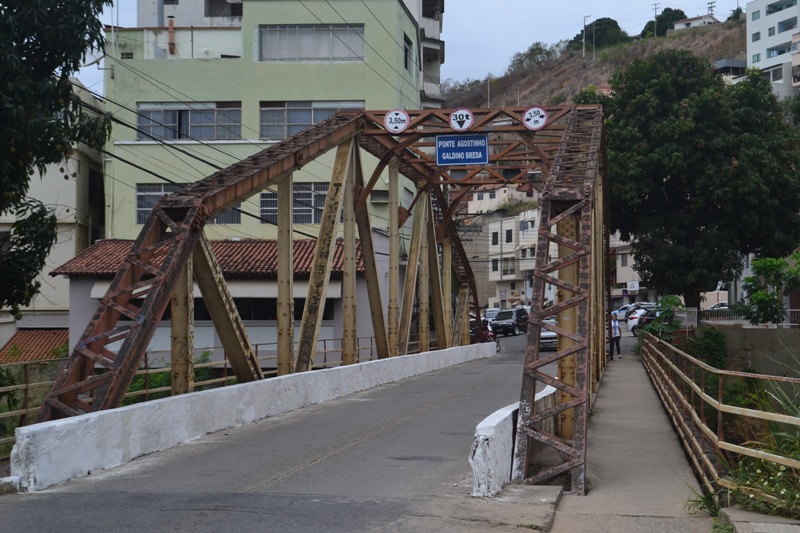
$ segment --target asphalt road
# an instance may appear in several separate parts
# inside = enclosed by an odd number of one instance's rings
[[[247,427],[220,432],[167,451],[146,456],[124,466],[91,475],[39,493],[0,496],[0,530],[33,532],[134,531],[220,532],[225,531],[487,531],[517,531],[514,520],[496,520],[476,512],[476,499],[471,498],[471,472],[467,461],[476,424],[494,410],[519,400],[525,337],[501,337],[503,349],[498,356],[433,373],[266,420]],[[58,453],[91,453],[91,450],[63,450]]]

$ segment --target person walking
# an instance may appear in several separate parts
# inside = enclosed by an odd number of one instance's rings
[[[611,321],[611,330],[610,349],[610,353],[612,360],[614,357],[614,349],[616,346],[616,352],[620,360],[622,356],[620,347],[621,331],[620,324],[617,318],[617,314],[612,312]]]

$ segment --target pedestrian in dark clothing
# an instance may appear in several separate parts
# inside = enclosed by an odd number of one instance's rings
[[[616,351],[618,358],[622,358],[620,346],[621,332],[620,324],[617,318],[617,314],[612,312],[611,325],[610,352],[611,356],[613,360],[614,354],[614,349],[616,346]]]

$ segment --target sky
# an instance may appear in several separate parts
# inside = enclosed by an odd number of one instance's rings
[[[549,45],[572,38],[581,31],[584,21],[589,26],[593,20],[606,17],[614,18],[629,35],[638,34],[654,14],[654,4],[658,5],[659,13],[665,8],[682,9],[688,17],[707,14],[710,3],[714,4],[714,15],[722,21],[738,6],[746,9],[746,0],[678,0],[655,2],[648,0],[563,0],[554,2],[550,0],[445,0],[442,37],[445,42],[445,62],[442,67],[442,80],[450,78],[460,82],[467,79],[483,79],[489,74],[498,76],[504,73],[514,53],[523,52],[534,42],[543,42]],[[136,27],[136,0],[117,0],[114,7],[104,13],[102,19],[107,25],[118,20],[121,27]],[[96,65],[82,69],[78,77],[90,90],[103,94],[102,73]]]

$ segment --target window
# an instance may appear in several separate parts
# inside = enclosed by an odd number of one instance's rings
[[[403,47],[404,55],[404,68],[410,72],[412,67],[412,62],[413,46],[412,42],[408,36],[404,34],[404,49]]]
[[[770,71],[771,77],[771,81],[773,82],[778,81],[782,81],[783,77],[783,70],[782,66],[778,66],[780,67],[774,69]]]
[[[513,242],[513,230],[509,229],[505,231],[505,241],[506,243],[510,243]]]
[[[516,290],[516,282],[511,281],[509,285],[510,285],[510,290]]]
[[[756,63],[760,62],[760,58],[761,54],[759,53],[752,55],[752,63]]]
[[[163,0],[163,5],[177,5],[179,4],[179,0]]]
[[[222,213],[216,217],[208,221],[207,220],[207,224],[228,225],[226,224],[241,224],[241,203],[238,203],[234,208],[226,211]]]
[[[205,0],[205,17],[222,17],[226,16],[231,17],[237,16],[241,18],[243,9],[242,3],[230,3],[226,0]],[[177,0],[175,0],[174,4],[178,4]]]
[[[756,32],[752,34],[752,42],[755,42],[760,40],[760,32]]]
[[[158,201],[162,196],[175,192],[181,188],[179,184],[136,184],[136,224],[144,224]]]
[[[320,224],[329,183],[313,182],[315,183],[294,183],[292,195],[293,201],[292,218],[294,223],[301,224]],[[262,223],[277,223],[278,204],[276,192],[262,192],[260,196],[260,215]]]
[[[163,184],[136,184],[136,224],[144,224],[160,198],[165,195],[173,193],[181,189],[182,185],[165,183]],[[241,224],[241,212],[231,209],[222,213],[216,217],[208,221],[207,224]],[[240,209],[241,204],[237,204],[235,209]]]
[[[523,248],[521,250],[520,256],[523,260],[524,259],[527,257],[527,249]]]
[[[490,191],[489,194],[489,198],[491,199],[495,199],[496,197],[496,192],[494,191]]]
[[[623,267],[627,267],[628,265],[628,254],[621,254],[620,257],[620,266]]]
[[[755,21],[756,20],[760,19],[760,10],[757,10],[752,13],[751,20]]]
[[[122,59],[128,59],[126,60],[134,59],[134,52],[121,52],[120,57]]]
[[[492,240],[492,245],[497,245],[499,242],[499,233],[497,232],[492,232],[491,238]]]
[[[493,272],[497,272],[499,269],[499,260],[497,259],[492,259],[492,270]]]
[[[774,36],[776,32],[775,31],[775,27],[771,27],[769,28],[768,29],[768,36]]]
[[[259,27],[260,43],[259,61],[283,62],[344,61],[364,61],[364,24],[323,24],[321,25],[264,25]]]
[[[338,110],[362,110],[366,107],[364,101],[290,101],[286,102],[260,102],[260,139],[279,140],[286,139],[315,124],[332,116]]]
[[[503,268],[502,275],[511,275],[515,274],[515,260],[510,258],[503,258],[502,262],[503,264]]]
[[[482,193],[477,193],[477,200],[480,201],[484,199],[484,194]]]
[[[213,102],[209,103],[138,103],[138,129],[137,140],[163,139],[168,140],[186,139],[205,140],[241,139],[241,102]]]
[[[519,224],[519,227],[520,231],[526,231],[529,227],[529,222],[526,220],[521,220]]]

